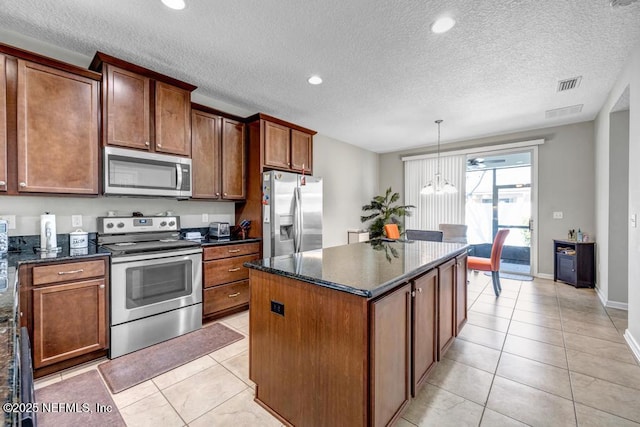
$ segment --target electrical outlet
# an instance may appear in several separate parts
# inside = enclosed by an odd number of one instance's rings
[[[284,316],[284,308],[285,310],[284,304],[276,301],[271,300],[271,312]]]
[[[0,215],[0,219],[6,220],[8,222],[8,226],[6,227],[10,230],[11,229],[15,229],[16,227],[16,216],[14,215]]]
[[[561,211],[554,211],[553,214],[553,219],[563,219],[563,212]]]
[[[72,227],[82,227],[82,215],[72,215],[71,217]]]
[[[204,223],[210,222],[209,221],[209,215],[207,213],[203,213],[202,216],[202,220],[200,220]]]
[[[636,214],[632,214],[630,218],[631,223],[631,227],[636,228],[637,228],[637,216]]]

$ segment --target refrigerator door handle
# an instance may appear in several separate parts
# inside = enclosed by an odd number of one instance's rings
[[[294,225],[293,223],[294,231],[294,252],[296,253],[300,252],[302,244],[302,212],[301,205],[300,188],[296,187],[294,190]]]

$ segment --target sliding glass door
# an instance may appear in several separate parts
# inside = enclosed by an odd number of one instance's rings
[[[509,229],[510,233],[505,242],[502,255],[501,271],[531,275],[532,211],[532,151],[528,150],[519,152],[495,153],[484,155],[475,154],[467,157],[466,191],[466,223],[468,227],[468,241],[472,248],[472,253],[477,256],[490,257],[492,242],[499,229]]]

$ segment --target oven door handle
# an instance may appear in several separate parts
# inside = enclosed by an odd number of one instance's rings
[[[159,260],[161,264],[165,258],[174,258],[188,256],[200,255],[201,259],[202,247],[197,248],[180,251],[173,250],[164,252],[146,253],[141,253],[134,255],[127,255],[112,257],[111,261],[112,265],[116,265],[124,263],[130,263],[140,261],[148,261]]]

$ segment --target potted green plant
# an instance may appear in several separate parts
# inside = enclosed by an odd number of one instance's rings
[[[373,221],[369,225],[369,234],[370,239],[378,239],[384,236],[383,229],[385,224],[392,223],[397,224],[402,233],[401,223],[400,219],[405,216],[410,216],[411,212],[410,209],[416,207],[412,205],[395,205],[400,197],[399,193],[395,192],[389,186],[384,195],[375,196],[369,204],[362,206],[362,211],[371,213],[361,216],[361,222]]]

